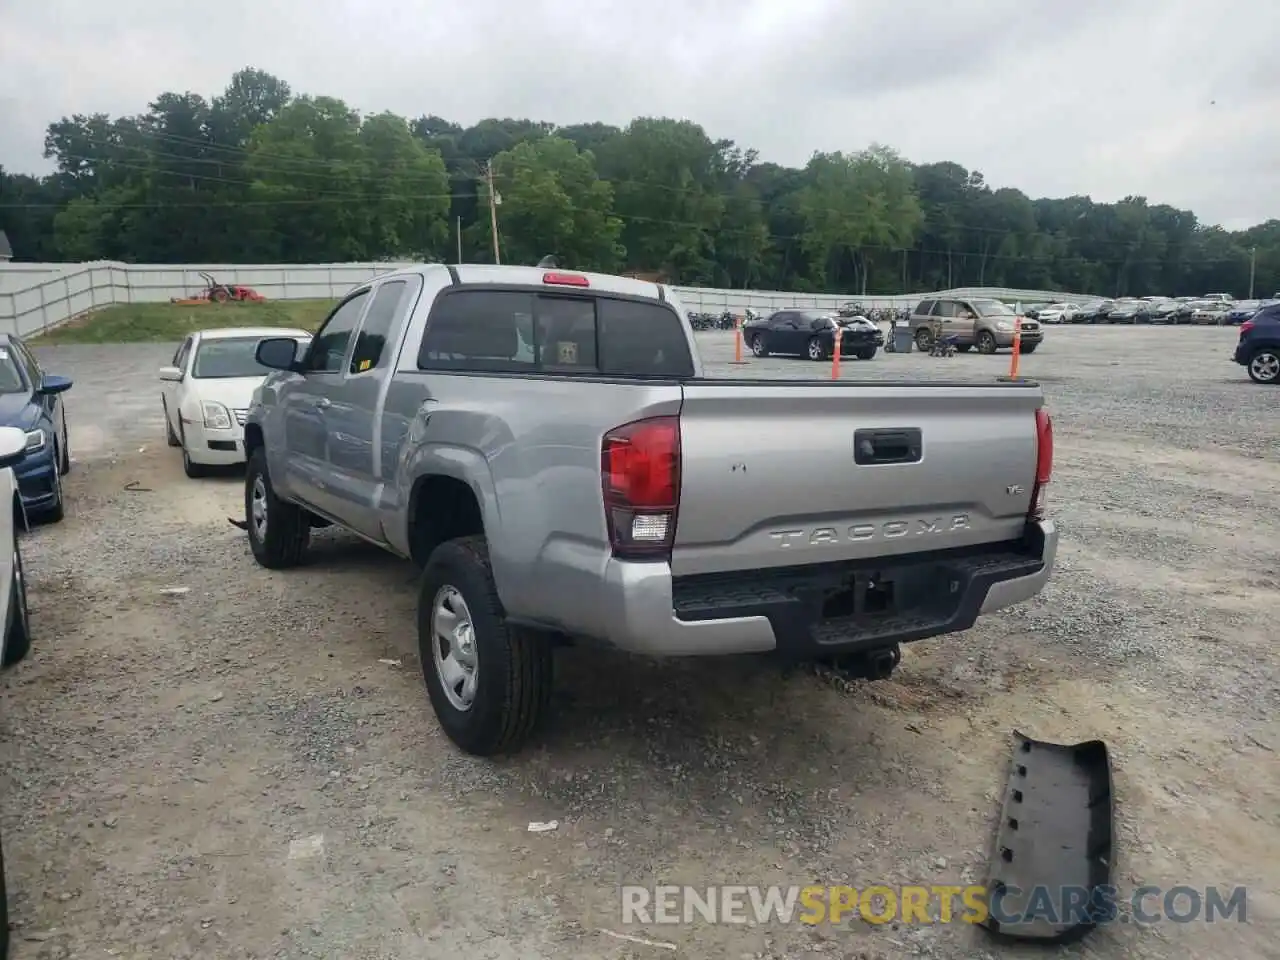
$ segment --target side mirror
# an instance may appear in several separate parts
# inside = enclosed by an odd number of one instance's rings
[[[73,381],[69,378],[51,374],[47,374],[43,377],[39,392],[46,395],[51,395],[61,393],[70,389],[73,385]]]
[[[255,351],[255,359],[260,365],[272,369],[290,371],[296,369],[297,360],[300,344],[293,337],[273,337],[261,340],[258,344]]]
[[[183,375],[181,369],[175,366],[166,366],[159,369],[159,379],[163,381],[177,382],[182,380]]]
[[[25,458],[27,447],[27,439],[25,431],[12,427],[0,427],[0,468],[6,468],[15,466]]]

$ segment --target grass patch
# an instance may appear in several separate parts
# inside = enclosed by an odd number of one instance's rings
[[[332,308],[334,300],[298,300],[249,303],[208,304],[194,306],[165,303],[149,303],[111,306],[57,327],[30,340],[37,345],[141,342],[178,342],[190,333],[211,328],[248,326],[293,327],[314,331]]]

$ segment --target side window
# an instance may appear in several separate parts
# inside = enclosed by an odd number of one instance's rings
[[[606,375],[626,376],[692,377],[694,372],[692,356],[688,341],[678,316],[669,308],[656,303],[608,298],[601,298],[596,303],[599,333],[599,370]]]
[[[791,316],[789,312],[784,311],[776,313],[770,317],[769,324],[770,328],[777,329],[786,326]]]
[[[811,320],[810,326],[811,330],[816,331],[831,329],[834,327],[834,321],[827,317],[816,317]]]
[[[184,369],[193,341],[192,337],[188,336],[179,347],[173,358],[172,364],[180,370]]]
[[[944,301],[937,301],[937,307],[932,315],[942,318],[952,318],[956,316],[956,305],[954,301]]]
[[[305,369],[310,372],[340,373],[353,331],[368,298],[369,290],[363,290],[340,305],[328,318],[317,333],[306,358]]]
[[[924,300],[919,303],[914,312],[915,316],[928,316],[932,311],[936,301],[928,300]]]
[[[518,372],[536,370],[534,307],[532,294],[518,291],[466,290],[442,294],[432,309],[418,354],[418,369],[469,370],[491,372]],[[521,334],[527,330],[528,342]]]
[[[357,335],[349,367],[349,373],[358,374],[381,366],[385,358],[387,337],[391,327],[398,314],[409,285],[405,280],[394,280],[383,283],[377,290]]]

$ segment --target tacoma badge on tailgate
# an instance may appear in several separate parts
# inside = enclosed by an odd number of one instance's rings
[[[959,514],[930,519],[902,520],[893,520],[875,524],[856,524],[843,529],[832,527],[820,527],[809,530],[795,529],[770,532],[769,536],[784,548],[800,545],[834,544],[844,542],[863,542],[877,538],[884,539],[895,539],[909,536],[946,535],[970,528],[970,523],[968,514]]]

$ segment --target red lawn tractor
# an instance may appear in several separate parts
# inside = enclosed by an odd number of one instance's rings
[[[171,298],[172,303],[187,305],[211,303],[244,302],[258,302],[265,301],[265,297],[250,287],[241,285],[220,283],[209,273],[199,272],[206,285],[205,289],[195,296],[187,298]]]

